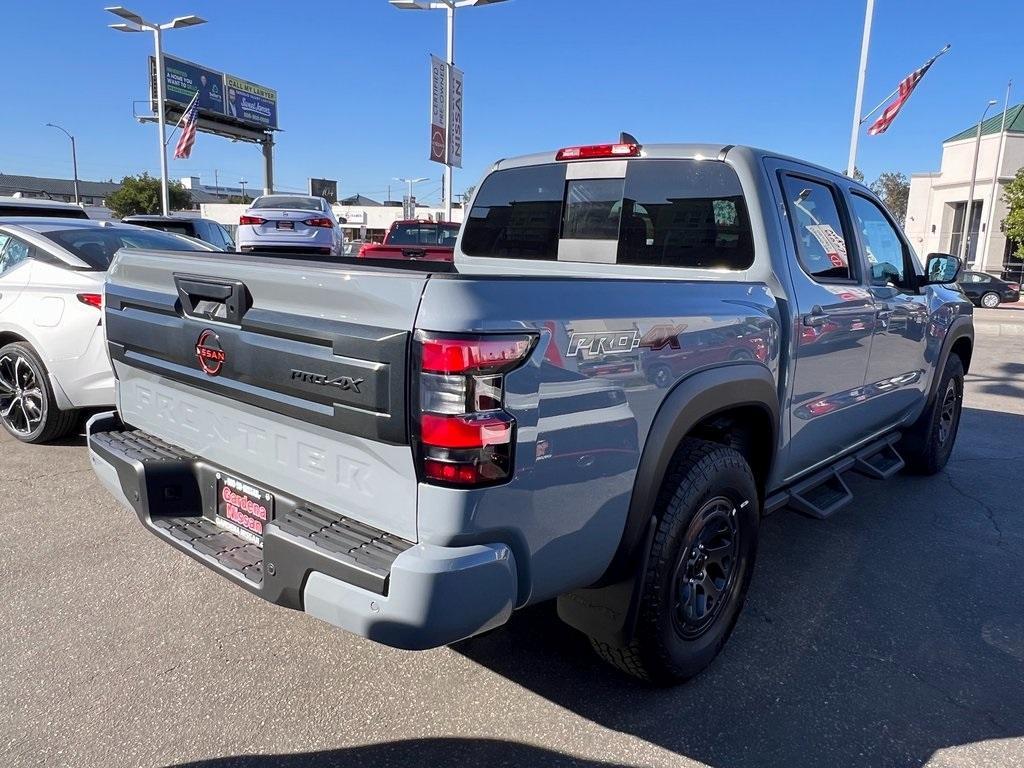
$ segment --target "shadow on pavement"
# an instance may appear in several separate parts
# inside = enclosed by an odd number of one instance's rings
[[[402,768],[446,766],[487,766],[491,768],[510,766],[529,768],[548,766],[572,766],[580,768],[629,768],[621,764],[581,759],[546,749],[510,741],[468,738],[425,738],[375,744],[344,749],[281,755],[258,755],[234,756],[176,764],[174,768],[296,768],[312,766],[328,768]]]
[[[750,595],[734,635],[719,659],[697,679],[674,689],[649,689],[607,668],[591,654],[586,638],[558,622],[552,603],[517,613],[506,627],[455,646],[455,650],[553,702],[610,729],[639,737],[676,753],[715,766],[845,766],[922,764],[944,748],[1024,735],[1024,532],[1014,483],[988,483],[976,491],[978,472],[1015,479],[1024,449],[1024,417],[965,408],[961,440],[946,471],[930,478],[901,476],[886,483],[851,476],[856,502],[825,523],[782,512],[764,521],[758,565]]]

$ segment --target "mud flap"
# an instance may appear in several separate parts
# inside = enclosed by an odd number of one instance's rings
[[[560,620],[594,639],[618,647],[624,647],[632,641],[639,610],[640,597],[643,591],[645,576],[657,523],[656,516],[649,519],[641,550],[635,558],[634,566],[629,576],[621,581],[602,587],[579,589],[559,596],[557,600],[557,610]]]

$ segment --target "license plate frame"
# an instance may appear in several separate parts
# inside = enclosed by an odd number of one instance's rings
[[[230,524],[257,538],[261,541],[266,525],[274,519],[275,498],[273,494],[258,486],[218,471],[216,475],[216,504],[215,511],[217,519]]]

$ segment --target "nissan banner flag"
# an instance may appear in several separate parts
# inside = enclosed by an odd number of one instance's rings
[[[446,146],[445,137],[446,115],[446,96],[445,89],[447,77],[447,63],[432,54],[431,59],[431,93],[430,160],[441,163],[446,163]]]
[[[449,117],[449,145],[447,151],[447,165],[462,168],[463,104],[463,72],[454,66],[450,70],[450,81],[451,95]]]

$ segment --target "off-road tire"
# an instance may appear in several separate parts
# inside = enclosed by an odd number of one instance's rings
[[[754,566],[760,511],[756,482],[744,457],[732,448],[698,439],[683,440],[666,474],[657,502],[658,522],[643,582],[636,628],[631,642],[625,646],[614,646],[591,638],[592,646],[601,658],[624,672],[655,685],[670,685],[689,679],[707,667],[723,647],[739,616]],[[693,533],[701,528],[698,512],[709,527],[722,517],[734,523],[736,546],[729,578],[724,579],[723,597],[708,625],[695,636],[687,636],[694,627],[687,625],[686,610],[686,575],[698,550]],[[705,566],[705,576],[718,566],[709,561]]]
[[[897,447],[906,464],[906,471],[912,474],[933,475],[942,470],[947,463],[954,446],[961,418],[964,387],[964,369],[960,356],[950,353],[941,375],[933,402],[912,427],[905,432]],[[946,419],[951,414],[951,420]]]
[[[33,405],[39,404],[39,414],[33,406],[26,409],[30,420],[26,421],[27,429],[19,428],[21,422],[0,416],[0,423],[8,434],[25,443],[38,444],[57,439],[67,434],[78,423],[78,412],[74,410],[61,410],[58,406],[44,365],[30,345],[23,342],[15,342],[0,348],[0,365],[6,365],[9,360],[18,368],[23,382],[26,371],[31,373],[31,387],[25,388],[24,393],[38,391],[38,395],[33,394],[30,399]],[[0,395],[0,401],[5,407],[11,402],[6,385]],[[30,419],[38,416],[37,422]]]

